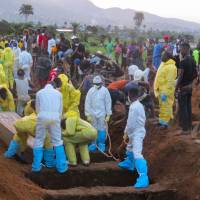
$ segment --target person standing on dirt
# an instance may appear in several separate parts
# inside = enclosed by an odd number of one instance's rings
[[[93,85],[94,85],[88,92],[86,96],[85,105],[85,116],[87,117],[87,121],[91,123],[96,128],[98,132],[97,141],[95,141],[89,146],[89,150],[91,151],[95,151],[97,146],[100,151],[105,152],[106,132],[106,122],[109,122],[112,112],[111,108],[112,106],[112,102],[110,94],[107,88],[104,87],[103,84],[102,78],[99,76],[95,76],[93,80]]]
[[[162,57],[162,62],[159,68],[158,69],[154,83],[154,93],[156,98],[158,98],[159,102],[159,121],[158,125],[160,128],[164,128],[164,129],[168,127],[170,119],[174,118],[173,117],[173,109],[174,99],[175,87],[177,75],[177,69],[175,63],[175,61],[171,58],[173,57],[171,52],[169,51],[165,51]]]
[[[178,99],[179,109],[178,113],[179,117],[179,124],[182,129],[182,134],[190,134],[190,132],[192,128],[192,110],[191,106],[192,90],[192,85],[193,81],[197,76],[197,67],[195,62],[193,58],[190,54],[190,45],[187,43],[182,43],[180,51],[183,58],[180,62],[180,65],[178,69],[178,78],[176,86],[176,90],[178,94]]]
[[[32,171],[37,172],[41,170],[42,166],[43,152],[43,148],[47,129],[49,133],[53,147],[54,146],[56,158],[56,166],[57,170],[59,173],[63,173],[67,170],[68,166],[67,164],[66,157],[63,144],[63,141],[61,137],[61,127],[60,122],[61,124],[62,110],[62,96],[60,92],[58,90],[54,89],[54,83],[52,82],[51,84],[47,84],[44,89],[43,89],[36,93],[36,105],[37,121],[35,134],[35,138],[33,152],[33,158]]]
[[[156,43],[154,47],[153,54],[153,64],[156,69],[158,69],[161,63],[162,59],[163,44],[163,40],[162,39],[160,40],[157,39]]]
[[[133,186],[136,188],[145,188],[149,186],[148,170],[147,163],[142,154],[143,145],[143,141],[145,137],[146,133],[145,125],[146,119],[144,107],[140,102],[138,99],[139,95],[139,86],[134,83],[133,82],[128,91],[128,98],[131,104],[130,106],[127,123],[126,126],[124,133],[125,133],[124,137],[125,141],[128,137],[129,143],[127,151],[127,158],[122,162],[118,163],[118,166],[133,171],[135,167],[136,167],[139,177],[137,180],[136,184]]]
[[[51,71],[52,65],[51,61],[48,55],[48,53],[49,52],[45,51],[44,52],[43,51],[39,57],[38,57],[36,65],[36,76],[38,77],[36,77],[39,82],[41,88],[44,87],[48,80],[50,71]]]

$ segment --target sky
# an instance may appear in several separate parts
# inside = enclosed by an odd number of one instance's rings
[[[89,0],[92,2],[97,6],[102,8],[106,8],[115,7],[135,9],[135,10],[144,11],[164,17],[174,18],[178,18],[186,20],[193,21],[200,23],[200,10],[199,12],[200,5],[200,1],[198,0],[164,0],[166,1],[160,0]]]

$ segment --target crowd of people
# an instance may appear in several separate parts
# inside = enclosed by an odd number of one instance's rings
[[[76,148],[78,145],[83,165],[90,166],[90,152],[98,151],[106,153],[106,140],[108,132],[108,125],[111,117],[115,112],[115,105],[125,105],[128,114],[127,122],[124,132],[124,141],[128,140],[125,159],[118,163],[119,167],[132,171],[136,168],[139,175],[134,186],[136,188],[145,188],[149,186],[148,169],[147,162],[142,153],[144,140],[146,133],[145,123],[147,118],[155,118],[155,102],[158,102],[159,114],[156,126],[159,130],[167,129],[174,114],[173,106],[177,98],[179,106],[178,113],[181,130],[181,134],[190,134],[192,129],[191,110],[192,82],[198,77],[199,55],[199,48],[192,50],[187,41],[170,41],[170,37],[166,35],[160,40],[137,43],[133,41],[128,46],[126,42],[122,44],[118,38],[114,42],[110,37],[105,47],[107,55],[99,51],[93,54],[88,53],[77,36],[72,36],[70,41],[62,32],[56,40],[55,35],[43,29],[35,31],[25,30],[20,40],[2,37],[0,41],[0,108],[2,112],[16,112],[22,117],[15,122],[16,133],[4,155],[8,159],[18,153],[23,160],[23,153],[27,147],[27,140],[29,136],[34,137],[32,172],[39,172],[44,164],[48,168],[56,168],[59,173],[65,173],[68,169],[68,165],[77,166]],[[82,111],[80,104],[84,105]]]

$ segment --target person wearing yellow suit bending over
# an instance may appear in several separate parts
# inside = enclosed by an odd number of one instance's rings
[[[81,94],[79,90],[75,89],[73,85],[69,83],[68,77],[64,74],[60,74],[57,79],[56,77],[54,80],[54,81],[56,85],[56,88],[58,88],[62,94],[63,102],[63,114],[65,114],[70,111],[74,111],[78,113],[79,113],[79,109],[78,107],[80,103],[80,100]]]
[[[66,152],[68,158],[69,164],[69,165],[74,166],[78,165],[77,164],[76,150],[75,149],[77,145],[79,148],[81,159],[83,163],[83,165],[87,165],[86,166],[90,164],[90,157],[88,148],[88,144],[97,139],[97,132],[95,128],[90,124],[79,117],[79,113],[77,113],[73,111],[69,111],[66,115],[66,119],[63,119],[61,125],[63,129],[63,130],[62,134]]]

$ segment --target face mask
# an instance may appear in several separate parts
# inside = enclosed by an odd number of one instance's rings
[[[101,85],[94,85],[94,86],[96,89],[100,89],[101,87]]]

